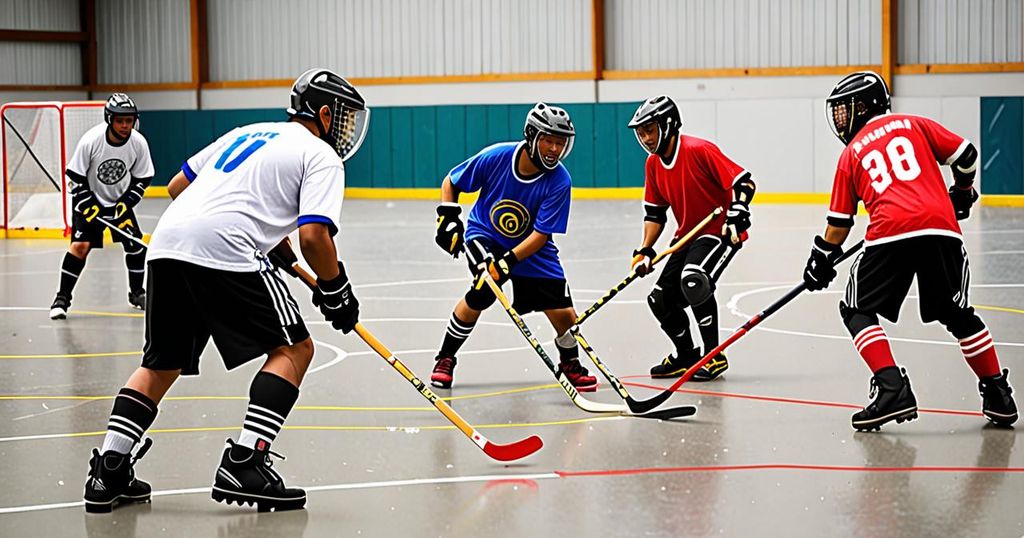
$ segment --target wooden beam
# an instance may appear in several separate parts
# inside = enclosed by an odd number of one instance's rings
[[[602,80],[605,67],[605,19],[604,14],[605,0],[592,0],[592,58],[593,80]]]
[[[209,81],[209,57],[208,34],[208,0],[192,0],[193,26],[193,82],[200,85]]]
[[[414,84],[466,83],[479,82],[516,82],[566,80],[592,80],[593,73],[589,71],[577,72],[529,73],[510,73],[467,75],[388,77],[348,78],[350,82],[357,85],[391,85]],[[273,87],[290,87],[294,79],[267,79],[259,80],[214,81],[201,84],[203,89],[250,88]]]
[[[990,63],[968,64],[915,64],[899,65],[895,66],[894,72],[901,75],[906,74],[918,74],[963,73],[988,73],[1011,72],[1024,72],[1024,62],[1016,63]]]
[[[882,53],[882,62],[880,74],[885,81],[889,88],[890,94],[895,93],[893,76],[895,67],[897,63],[897,41],[898,37],[897,33],[898,29],[897,18],[897,0],[881,0],[882,4],[882,41],[881,45]]]
[[[81,29],[86,35],[86,41],[82,43],[82,80],[83,84],[90,87],[98,83],[97,50],[95,6],[95,0],[79,0]]]
[[[10,84],[8,85],[0,84],[0,91],[9,91],[11,92],[22,91],[85,91],[89,90],[88,86],[82,85],[20,85]]]
[[[197,85],[191,82],[168,82],[166,83],[146,83],[124,84],[97,84],[89,88],[93,91],[110,92],[157,91],[180,90],[192,90],[197,89]]]
[[[734,77],[785,76],[807,76],[842,75],[861,70],[878,70],[878,65],[855,65],[853,66],[816,66],[794,67],[744,68],[679,69],[675,70],[620,71],[616,70],[607,70],[603,72],[604,79],[613,80],[648,79],[665,78],[711,78]]]
[[[13,30],[6,29],[0,29],[0,41],[37,42],[87,42],[88,36],[85,31],[74,32],[66,31]]]

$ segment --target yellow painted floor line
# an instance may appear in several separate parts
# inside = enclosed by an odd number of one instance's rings
[[[45,354],[23,355],[0,355],[0,359],[59,359],[82,358],[112,357],[125,356],[136,356],[141,355],[142,350],[135,350],[137,351],[117,352],[83,353],[65,354]]]
[[[1014,308],[995,306],[981,305],[973,304],[974,308],[984,310],[1004,312],[1020,314],[1024,314],[1024,310]]]

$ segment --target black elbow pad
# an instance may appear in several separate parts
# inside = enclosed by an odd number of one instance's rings
[[[977,164],[979,155],[977,150],[973,144],[969,143],[958,158],[951,164],[952,174],[957,185],[962,187],[966,187],[972,185],[976,174]]]
[[[651,204],[644,202],[645,214],[644,221],[655,222],[653,223],[664,224],[667,222],[667,216],[668,206],[660,206]]]

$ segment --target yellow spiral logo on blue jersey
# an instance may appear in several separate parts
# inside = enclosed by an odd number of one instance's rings
[[[529,212],[523,205],[518,202],[513,200],[503,199],[493,205],[490,214],[491,225],[500,233],[509,238],[517,238],[523,235],[531,227],[531,218]]]

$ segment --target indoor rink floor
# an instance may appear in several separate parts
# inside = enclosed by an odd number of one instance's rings
[[[122,507],[107,515],[86,515],[80,503],[90,450],[101,443],[112,398],[139,362],[145,320],[126,304],[126,275],[119,246],[92,252],[66,321],[47,319],[66,242],[54,240],[5,240],[0,242],[0,427],[0,536],[957,536],[1018,537],[1024,535],[1024,442],[1015,450],[1020,430],[993,428],[981,416],[977,383],[954,342],[938,325],[921,325],[912,291],[898,326],[886,325],[898,362],[907,368],[921,407],[920,419],[871,433],[854,433],[849,416],[868,402],[869,372],[858,357],[837,314],[843,276],[827,292],[803,295],[729,349],[730,370],[714,383],[686,383],[667,405],[696,404],[696,416],[670,421],[587,414],[574,407],[498,305],[487,311],[460,356],[453,390],[437,392],[493,441],[504,443],[538,433],[546,443],[540,452],[511,466],[491,461],[448,423],[409,384],[354,334],[344,336],[327,327],[298,283],[291,284],[318,348],[299,400],[274,448],[289,458],[274,465],[289,484],[308,488],[305,511],[267,513],[213,502],[208,491],[226,437],[237,437],[249,384],[260,360],[227,374],[212,344],[203,357],[201,377],[180,379],[165,400],[150,435],[155,443],[136,471],[155,488],[152,503]],[[434,203],[352,200],[345,203],[339,244],[361,304],[362,321],[418,375],[427,378],[453,304],[471,282],[464,262],[450,260],[433,245]],[[754,205],[751,238],[726,271],[718,290],[723,337],[798,282],[813,236],[824,228],[824,206]],[[964,226],[972,271],[971,298],[989,325],[1012,384],[1024,388],[1024,211],[981,206]],[[556,238],[578,309],[584,309],[624,277],[641,229],[641,204],[621,201],[576,201],[567,235]],[[671,349],[644,303],[654,278],[636,282],[582,326],[600,357],[639,400],[670,382],[649,380],[645,372]],[[167,200],[145,200],[139,210],[143,227],[150,232]],[[553,333],[541,315],[525,319],[551,352]],[[595,400],[619,401],[603,379]],[[860,217],[854,235],[862,235],[868,218]]]

